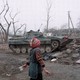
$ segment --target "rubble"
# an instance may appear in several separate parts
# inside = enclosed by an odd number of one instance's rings
[[[58,59],[54,59],[54,58],[50,61],[54,62]]]
[[[76,64],[76,61],[80,59],[80,46],[76,44],[74,44],[69,46],[68,45],[67,49],[60,52],[46,53],[45,53],[44,57],[43,55],[44,60],[50,60],[51,62],[55,62],[56,60],[57,63],[69,65],[74,64]]]
[[[76,63],[80,64],[80,59],[76,61]]]
[[[62,55],[60,57],[59,55],[58,62],[60,63],[69,64],[67,65],[71,64],[69,65],[76,63],[76,62],[80,57],[80,47],[75,44],[73,45],[68,47],[68,49],[64,51],[62,51]]]

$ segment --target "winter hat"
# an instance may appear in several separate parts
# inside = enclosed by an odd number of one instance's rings
[[[39,47],[41,42],[40,41],[40,40],[34,37],[34,38],[31,39],[30,44],[30,45],[32,48]]]

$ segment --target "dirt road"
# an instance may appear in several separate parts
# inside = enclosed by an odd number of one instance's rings
[[[28,56],[25,54],[16,55],[14,54],[9,50],[10,51],[6,50],[8,51],[4,50],[6,51],[2,50],[0,50],[0,80],[29,80],[28,71],[28,69],[23,70],[25,71],[20,72],[18,68],[20,66],[24,63],[25,63],[26,59]],[[43,72],[44,80],[80,80],[80,65],[66,65],[52,62],[48,60],[49,61],[45,61],[46,66],[50,71],[52,74],[51,76],[46,76]]]

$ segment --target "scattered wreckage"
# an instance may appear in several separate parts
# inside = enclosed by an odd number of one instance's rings
[[[46,60],[50,60],[52,62],[56,62],[62,64],[71,65],[75,65],[80,64],[80,45],[72,44],[74,45],[69,45],[67,49],[60,52],[60,51],[52,53],[53,54],[47,54],[43,55],[43,58],[46,62]]]
[[[41,47],[39,48],[41,48],[41,52],[44,53],[45,52],[49,53],[55,51],[56,50],[60,50],[65,47],[67,47],[65,46],[74,40],[72,39],[67,38],[69,37],[63,36],[49,36],[45,37],[42,32],[38,31],[29,30],[31,31],[27,32],[25,36],[21,37],[17,37],[17,36],[10,38],[8,42],[9,46],[10,49],[15,53],[29,53],[30,49],[31,49],[29,45],[29,42],[31,38],[35,37],[39,39],[40,39],[41,43]]]

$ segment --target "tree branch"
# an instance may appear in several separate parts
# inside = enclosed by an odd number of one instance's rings
[[[7,9],[4,15],[4,18],[8,25],[9,25],[9,23],[6,17],[6,15],[9,10],[8,2],[7,4],[6,2]]]
[[[14,16],[14,17],[11,16],[11,12],[10,14],[10,18],[14,21],[15,17],[20,13],[18,11]]]
[[[0,12],[0,16],[4,11],[6,6],[4,4],[4,7],[2,11]]]
[[[21,24],[21,28],[20,26],[16,31],[17,34],[17,31],[23,27],[25,25],[26,27],[26,24]]]
[[[1,28],[3,29],[6,34],[6,31],[1,23],[0,24]]]

